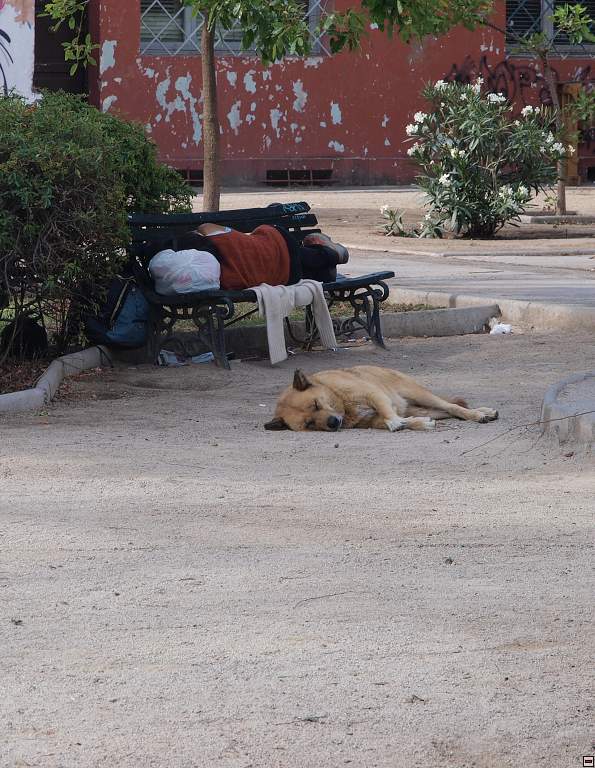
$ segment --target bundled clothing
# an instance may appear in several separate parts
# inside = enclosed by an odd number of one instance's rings
[[[252,288],[257,296],[260,315],[266,317],[268,346],[271,365],[287,359],[287,352],[285,344],[284,321],[296,307],[302,307],[311,304],[315,323],[323,346],[334,349],[337,345],[331,317],[320,281],[305,279],[294,285],[289,286],[261,284]]]

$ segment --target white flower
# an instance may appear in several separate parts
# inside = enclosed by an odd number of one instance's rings
[[[414,116],[414,119],[415,123],[423,123],[427,116],[427,114],[423,112],[416,112]]]
[[[541,111],[539,107],[534,107],[530,105],[526,105],[521,111],[521,115],[525,117],[533,113],[537,114]]]
[[[518,119],[514,121],[514,125],[516,126],[520,126],[521,124],[521,123]]]
[[[480,86],[483,85],[484,81],[485,80],[481,77],[477,77],[475,83]]]
[[[406,130],[406,134],[410,136],[416,134],[418,130],[418,126],[415,124],[408,124],[405,129]]]
[[[499,104],[506,101],[506,97],[503,95],[499,93],[489,93],[487,96],[488,101],[492,103]]]
[[[500,188],[498,193],[500,197],[505,198],[509,198],[513,195],[513,191],[510,185],[504,185]]]
[[[551,144],[555,143],[555,138],[552,132],[549,132],[546,138],[546,141]]]
[[[421,147],[420,143],[416,143],[410,147],[407,151],[407,154],[410,156],[414,155]]]
[[[430,213],[426,213],[424,217],[425,220],[427,221],[431,221],[432,219],[432,214]]]
[[[448,83],[443,80],[438,80],[435,84],[435,89],[440,90],[442,90],[448,86]]]
[[[575,153],[575,149],[572,145],[568,145],[567,150],[567,152],[571,155],[573,155]]]
[[[439,179],[439,183],[443,185],[444,186],[450,186],[452,182],[449,174],[443,174]]]
[[[388,212],[390,211],[390,207],[388,205],[384,205],[380,207],[380,212],[383,216],[387,216]]]
[[[466,101],[468,97],[466,92],[462,92],[461,91],[460,98],[462,101]]]
[[[481,85],[477,83],[472,86],[472,90],[473,90],[475,94],[480,94],[481,90]]]
[[[550,151],[556,153],[564,153],[564,147],[560,142],[556,142],[550,146]]]
[[[519,185],[517,189],[517,195],[522,198],[527,198],[529,195],[529,191],[527,187],[523,185]]]

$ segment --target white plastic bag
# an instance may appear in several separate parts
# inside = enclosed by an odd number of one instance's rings
[[[501,323],[496,317],[492,317],[489,322],[490,331],[490,335],[501,335],[508,334],[512,333],[512,326],[509,324]]]
[[[206,290],[215,290],[220,288],[220,265],[216,258],[210,253],[193,249],[174,251],[170,249],[165,249],[154,256],[149,263],[149,269],[155,282],[155,290],[159,293],[165,295],[183,294]]]

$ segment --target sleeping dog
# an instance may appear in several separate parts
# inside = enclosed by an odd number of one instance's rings
[[[412,378],[395,370],[372,366],[358,366],[350,369],[324,371],[306,376],[300,369],[295,372],[293,384],[282,393],[277,404],[274,418],[265,425],[265,429],[274,430],[289,429],[295,431],[315,430],[336,431],[342,428],[365,428],[386,429],[392,432],[404,429],[430,430],[435,427],[437,419],[455,418],[483,423],[498,419],[498,411],[487,407],[469,408],[464,400],[458,398],[450,400],[435,395]]]

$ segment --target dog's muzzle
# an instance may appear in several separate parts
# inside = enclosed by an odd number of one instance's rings
[[[329,430],[333,431],[337,431],[341,428],[342,422],[342,418],[335,416],[330,416],[327,420],[327,426]]]

